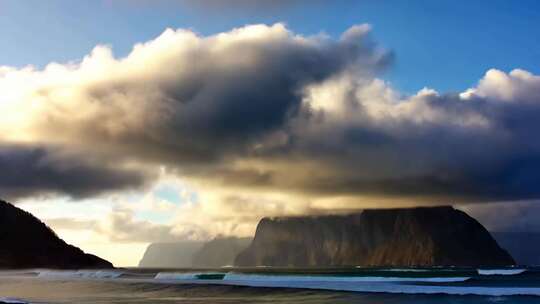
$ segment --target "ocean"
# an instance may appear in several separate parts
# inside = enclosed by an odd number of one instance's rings
[[[363,268],[285,269],[261,268],[179,269],[175,270],[126,268],[127,269],[65,271],[38,269],[0,272],[0,303],[153,303],[157,304],[166,303],[300,303],[319,304],[326,303],[399,304],[458,303],[462,304],[503,303],[540,303],[540,268],[471,269],[467,268]]]

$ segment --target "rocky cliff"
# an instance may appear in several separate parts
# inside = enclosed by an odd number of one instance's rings
[[[77,247],[67,244],[54,233],[51,229],[38,219],[29,213],[18,208],[7,202],[0,201],[0,269],[40,268],[71,269],[96,268],[113,268],[112,264],[96,256],[90,254],[86,254]]]
[[[236,256],[248,247],[252,239],[252,238],[221,237],[220,237],[218,237],[204,244],[202,248],[194,255],[193,263],[194,267],[213,268],[217,268],[219,267],[233,265]]]
[[[499,266],[515,264],[511,256],[501,248],[482,225],[462,211],[447,207],[392,209],[366,210],[360,213],[347,215],[265,218],[259,222],[255,237],[250,246],[235,258],[235,266],[256,266],[261,265],[290,267],[335,266],[430,266],[445,265],[468,266]]]
[[[222,237],[218,237],[208,242],[198,241],[181,241],[173,243],[154,243],[149,245],[140,262],[138,267],[155,268],[216,268],[233,264],[236,256],[249,245],[251,238]]]
[[[205,243],[201,241],[179,241],[181,242],[167,243],[153,243],[148,246],[139,264],[139,267],[154,268],[188,268],[193,267],[193,258],[196,252],[200,250]]]

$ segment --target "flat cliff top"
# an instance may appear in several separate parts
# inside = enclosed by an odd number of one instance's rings
[[[453,212],[457,210],[453,206],[447,205],[441,205],[443,206],[425,207],[399,208],[373,208],[360,210],[357,212],[352,212],[340,214],[320,214],[312,215],[290,216],[265,217],[260,221],[291,221],[298,220],[302,221],[309,220],[332,219],[347,218],[359,216],[363,214],[383,215],[388,214],[432,214]]]

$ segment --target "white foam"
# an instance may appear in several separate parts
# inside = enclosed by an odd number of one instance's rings
[[[320,276],[312,275],[263,275],[251,274],[231,273],[227,273],[223,279],[226,281],[257,281],[262,282],[267,281],[271,282],[280,281],[285,281],[289,282],[293,281],[302,282],[442,282],[463,282],[471,278],[468,277],[386,277],[364,276],[326,276],[318,275]]]
[[[112,279],[120,277],[123,273],[123,272],[111,270],[81,270],[75,271],[45,270],[40,270],[36,276],[40,278],[63,279],[83,278],[86,279]]]
[[[355,266],[355,268],[369,271],[380,272],[453,272],[457,271],[455,269],[438,267],[434,267],[429,269],[425,268],[375,268],[375,269],[363,266]]]
[[[18,299],[10,298],[4,298],[0,297],[0,302],[7,303],[12,303],[16,304],[14,303],[23,304],[27,304],[29,303]]]
[[[382,271],[399,272],[429,272],[434,270],[420,269],[414,269],[402,268],[391,268],[393,269],[379,270]]]
[[[424,269],[414,268],[391,268],[387,269],[378,269],[375,271],[379,271],[383,272],[385,271],[392,272],[426,272],[441,271],[439,270]],[[356,267],[359,268],[361,267]]]
[[[481,275],[517,275],[525,272],[528,269],[478,269],[478,273]]]
[[[154,279],[161,280],[196,280],[199,273],[178,273],[164,272],[160,272],[155,275]]]

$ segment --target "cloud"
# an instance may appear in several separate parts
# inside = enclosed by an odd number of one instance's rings
[[[4,92],[0,108],[5,118],[0,125],[0,141],[9,144],[43,145],[52,146],[60,153],[78,153],[84,157],[106,162],[111,167],[139,164],[141,172],[145,170],[142,166],[173,165],[188,171],[208,167],[215,168],[228,160],[246,155],[268,134],[281,129],[291,117],[296,115],[301,105],[303,86],[320,82],[334,74],[353,66],[365,74],[373,73],[385,67],[390,59],[389,55],[377,49],[368,36],[369,26],[354,27],[342,39],[334,40],[324,36],[303,37],[292,33],[281,24],[271,26],[259,25],[248,26],[212,36],[202,37],[193,32],[185,30],[167,30],[155,40],[136,45],[127,58],[115,59],[109,47],[99,46],[79,63],[63,64],[51,63],[42,71],[30,67],[19,69],[4,67],[0,70],[0,90]],[[93,184],[89,178],[87,188],[114,188],[114,181],[105,180]],[[80,194],[74,185],[64,191],[69,194]],[[43,187],[55,191],[63,189],[43,183]]]
[[[301,191],[312,191],[320,193],[410,197],[419,202],[473,202],[536,198],[540,192],[535,185],[540,165],[540,145],[534,139],[534,130],[539,127],[536,119],[540,114],[538,77],[521,70],[514,70],[509,74],[491,69],[476,87],[461,94],[442,94],[426,89],[413,96],[405,97],[380,80],[362,78],[348,73],[308,88],[300,115],[291,121],[287,136],[291,139],[288,144],[281,145],[272,156],[285,161],[288,156],[297,157],[290,170],[304,176],[281,177],[274,171],[275,181],[293,184],[297,182]]]
[[[151,177],[146,174],[126,168],[116,167],[104,162],[92,162],[84,158],[56,153],[53,149],[36,146],[16,145],[10,146],[0,145],[0,193],[5,199],[14,200],[25,197],[45,195],[53,193],[64,194],[79,198],[95,196],[108,192],[142,187]]]
[[[135,219],[133,211],[126,209],[116,209],[109,215],[109,219],[103,223],[98,229],[98,231],[108,236],[112,242],[119,243],[130,243],[167,242],[172,242],[189,238],[189,235],[182,235],[173,233],[173,227],[165,224],[155,224],[148,221]]]
[[[413,95],[403,94],[378,77],[393,61],[392,53],[383,50],[371,39],[369,25],[354,26],[337,39],[323,35],[303,36],[294,33],[281,24],[269,25],[252,25],[209,36],[202,36],[188,30],[167,30],[154,40],[137,44],[125,58],[116,58],[108,46],[98,46],[80,62],[64,64],[52,63],[43,69],[1,67],[0,72],[1,112],[4,118],[0,123],[0,142],[4,146],[44,147],[33,154],[20,149],[9,153],[0,164],[2,171],[21,158],[20,177],[29,176],[27,180],[0,178],[0,188],[13,192],[14,185],[27,185],[29,195],[51,192],[86,197],[144,187],[159,169],[186,182],[200,195],[199,200],[178,207],[178,216],[163,228],[120,208],[111,219],[111,230],[118,240],[133,240],[131,230],[141,237],[138,241],[182,235],[201,239],[220,232],[242,235],[249,234],[260,217],[267,215],[296,214],[379,206],[480,202],[539,198],[540,190],[536,185],[540,164],[540,143],[534,139],[540,113],[540,77],[522,70],[508,72],[489,70],[476,86],[462,92],[440,93],[427,88]],[[138,232],[139,226],[149,233]]]
[[[500,232],[540,232],[540,224],[538,220],[538,215],[540,212],[540,206],[539,201],[532,200],[530,201],[504,202],[493,204],[479,204],[462,206],[461,208],[477,219],[491,231]]]
[[[54,218],[52,219],[47,219],[46,222],[47,225],[53,227],[54,229],[65,230],[88,230],[95,229],[99,222],[92,220],[84,220],[69,218]]]

